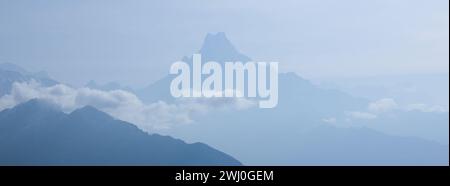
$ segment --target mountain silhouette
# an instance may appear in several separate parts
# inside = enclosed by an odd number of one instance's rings
[[[285,108],[289,110],[300,105],[307,105],[311,107],[318,107],[312,110],[322,113],[325,117],[328,113],[342,112],[345,109],[360,109],[365,107],[368,103],[368,101],[363,99],[353,97],[343,92],[336,90],[325,90],[317,87],[307,80],[292,72],[288,73],[279,73],[279,88],[280,98],[278,107]],[[219,32],[215,34],[210,33],[206,36],[199,52],[202,56],[202,64],[210,60],[223,63],[223,62],[234,61],[247,62],[252,60],[247,56],[238,51],[223,32]],[[169,87],[174,75],[167,75],[159,80],[136,92],[136,93],[140,99],[147,103],[155,102],[160,100],[171,103],[175,99],[171,96]],[[317,103],[327,101],[334,102],[334,104],[326,107]],[[192,57],[184,57],[182,60],[189,63],[192,62]]]
[[[10,63],[1,63],[0,66],[0,97],[11,92],[12,86],[14,82],[29,82],[32,80],[34,80],[39,83],[43,86],[51,86],[57,84],[58,82],[52,79],[48,76],[46,72],[42,71],[41,72],[33,73],[27,71],[21,67],[18,66]]]
[[[247,56],[239,52],[233,44],[229,40],[224,32],[219,32],[215,34],[211,33],[207,34],[200,49],[198,53],[202,54],[202,61],[206,62],[212,60],[220,63],[227,62],[232,62],[239,61],[244,63],[252,60]],[[192,62],[192,57],[185,57],[181,60],[187,62]]]
[[[106,91],[119,90],[123,90],[131,92],[134,92],[131,88],[122,86],[122,85],[117,82],[109,82],[105,84],[100,84],[93,80],[91,80],[84,86],[93,89],[101,90]]]
[[[270,109],[261,109],[255,108],[246,110],[232,111],[210,112],[207,116],[195,118],[196,125],[180,126],[171,129],[166,133],[190,141],[202,141],[226,151],[246,164],[255,165],[346,165],[430,165],[448,165],[448,145],[444,145],[417,137],[425,133],[408,133],[408,129],[398,129],[396,134],[403,134],[397,136],[368,128],[354,127],[337,127],[323,122],[323,118],[338,117],[339,121],[345,121],[347,112],[352,111],[365,111],[370,102],[368,100],[352,96],[339,90],[320,88],[309,81],[294,73],[279,73],[279,101],[277,107]],[[251,59],[242,54],[231,44],[224,34],[208,34],[200,51],[202,55],[202,61],[212,60],[217,62],[236,61],[245,61]],[[408,125],[420,126],[427,129],[427,135],[433,131],[439,131],[443,127],[434,127],[445,125],[448,132],[448,117],[437,120],[432,113],[419,114],[404,112],[388,119],[370,121],[372,126],[378,126],[384,123],[394,126],[399,125],[403,126]],[[161,100],[173,103],[174,99],[170,94],[169,89],[172,76],[169,75],[139,91],[138,96],[147,103]],[[440,122],[430,127],[426,121]],[[415,120],[404,120],[407,118],[415,118]],[[401,121],[408,121],[405,123],[395,123]],[[412,114],[421,118],[411,117]],[[187,63],[191,58],[185,58]],[[416,137],[406,137],[412,134]],[[228,138],[232,135],[237,137]]]
[[[355,120],[347,115],[350,111],[367,111],[370,101],[353,96],[335,89],[324,89],[294,73],[279,73],[279,101],[277,107],[272,109],[222,110],[218,112],[209,112],[201,117],[194,117],[195,125],[178,125],[163,132],[190,142],[201,141],[225,151],[245,164],[254,165],[448,165],[448,113],[414,112],[401,110],[391,111],[387,114],[379,114],[375,120]],[[179,140],[158,135],[149,135],[140,131],[134,125],[114,119],[92,107],[87,107],[77,110],[70,114],[59,112],[57,108],[36,101],[26,104],[31,106],[20,106],[0,113],[0,148],[9,150],[0,155],[6,163],[19,162],[26,164],[101,164],[121,164],[193,165],[202,164],[213,165],[234,164],[238,162],[230,157],[201,144],[187,144]],[[246,62],[250,59],[235,48],[223,33],[207,34],[200,52],[204,62],[210,60],[219,62],[236,61]],[[173,76],[168,75],[136,93],[145,103],[152,103],[161,100],[172,104],[176,100],[170,95],[169,88]],[[28,78],[8,67],[4,74],[8,74],[6,80],[15,79],[28,82]],[[117,89],[120,85],[103,86],[92,83],[88,86],[104,89]],[[149,159],[135,155],[142,152],[153,155]],[[209,151],[201,154],[216,154],[205,158],[198,155],[198,151]],[[185,151],[192,152],[188,159],[173,154],[190,154]],[[325,123],[323,118],[334,118],[335,123]],[[163,147],[168,147],[156,152],[152,150]],[[352,120],[352,126],[348,126],[347,120]],[[134,154],[123,153],[122,148]],[[45,147],[48,151],[39,151],[41,147]],[[70,149],[60,144],[70,144]],[[104,152],[113,152],[113,157]],[[149,148],[146,152],[137,150]],[[23,110],[18,114],[13,114],[18,110]],[[185,56],[186,62],[192,61]],[[198,145],[202,146],[203,150],[199,150]],[[117,136],[126,141],[119,140]]]
[[[17,65],[10,63],[0,63],[0,69],[3,70],[8,71],[12,71],[20,73],[26,75],[24,74],[29,74],[29,72],[23,68]]]
[[[200,50],[198,51],[202,56],[202,63],[213,61],[221,63],[228,62],[234,62],[239,61],[244,63],[252,60],[247,56],[238,51],[232,43],[228,39],[224,32],[219,32],[214,34],[212,33],[208,33],[205,38],[202,45]],[[175,76],[173,75],[167,75],[159,80],[136,92],[140,99],[147,103],[155,102],[161,100],[170,103],[174,101],[173,97],[171,95],[168,87],[169,87],[172,80]],[[180,60],[188,63],[192,63],[192,56],[185,56]]]
[[[188,144],[182,141],[171,137],[145,133],[132,124],[118,120],[90,106],[83,107],[68,114],[62,112],[57,108],[43,101],[34,99],[10,109],[0,112],[0,165],[7,165],[240,165],[239,161],[226,154],[201,143]]]

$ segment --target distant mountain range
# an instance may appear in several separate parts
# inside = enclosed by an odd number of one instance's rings
[[[76,110],[69,114],[65,114],[47,103],[37,100],[31,100],[11,109],[6,109],[0,113],[0,165],[242,165],[239,161],[226,154],[201,143],[188,144],[180,140],[171,137],[145,133],[132,124],[112,118],[108,115],[89,106]]]
[[[0,97],[8,93],[10,93],[12,86],[14,82],[28,82],[32,80],[32,79],[38,82],[44,86],[49,86],[57,84],[58,82],[52,79],[48,76],[46,72],[42,71],[41,72],[33,73],[29,72],[18,66],[10,63],[1,63],[0,66]]]
[[[369,100],[352,96],[344,92],[334,89],[323,89],[294,73],[280,73],[279,78],[279,102],[276,108],[270,109],[254,109],[234,111],[226,111],[210,113],[206,116],[195,118],[196,124],[179,126],[168,130],[165,133],[190,141],[202,141],[224,150],[240,160],[245,164],[256,165],[294,165],[346,165],[423,165],[430,164],[448,165],[448,119],[448,113],[438,114],[433,113],[397,112],[381,119],[370,121],[371,125],[362,125],[368,121],[349,118],[348,113],[352,111],[366,111],[369,104]],[[236,61],[246,62],[251,59],[247,56],[242,54],[233,46],[224,33],[208,34],[200,51],[204,62],[211,60],[219,62]],[[169,75],[138,92],[139,97],[146,102],[154,102],[160,100],[168,102],[175,102],[168,89],[172,77]],[[335,124],[344,123],[351,119],[353,123],[361,122],[360,126],[344,127],[338,127],[322,120],[332,117],[338,118]],[[424,140],[416,137],[422,137],[441,140],[441,144],[434,141]],[[191,58],[185,56],[182,61],[191,62]],[[406,127],[414,125],[414,130]],[[433,122],[432,126],[426,121]]]
[[[245,165],[449,165],[449,148],[448,143],[449,117],[448,112],[441,113],[397,110],[381,113],[367,113],[370,100],[353,96],[339,90],[321,88],[294,73],[280,73],[279,78],[279,102],[276,108],[271,109],[223,110],[194,118],[194,123],[176,126],[156,132],[180,138],[188,142],[203,142],[230,154]],[[154,134],[148,135],[129,123],[117,120],[91,107],[86,107],[67,114],[35,100],[0,113],[0,162],[8,164],[12,162],[27,164],[134,164],[195,165],[199,164],[216,165],[235,165],[240,163],[231,157],[200,143],[187,144],[179,140]],[[252,59],[237,50],[223,33],[207,34],[200,52],[204,61],[214,60],[218,62],[235,61],[245,62]],[[47,85],[56,84],[54,80],[27,72],[20,68],[9,65],[0,65],[0,96],[8,93],[13,82],[22,82],[34,79]],[[177,101],[170,95],[169,86],[173,76],[167,75],[160,80],[135,92],[140,99],[148,104],[161,101],[176,105]],[[87,86],[96,89],[107,90],[124,89],[121,85],[114,83],[100,85],[91,81]],[[351,113],[356,111],[371,116],[370,118],[352,118]],[[191,62],[191,57],[183,57],[182,61]],[[106,152],[113,152],[114,156],[109,156]],[[131,153],[122,152],[123,148]],[[136,155],[138,151],[142,156]]]
[[[132,89],[132,88],[121,86],[119,83],[115,82],[109,82],[105,84],[99,84],[93,80],[91,80],[84,86],[93,89],[101,90],[105,91],[118,90],[125,90],[131,92],[135,92]]]

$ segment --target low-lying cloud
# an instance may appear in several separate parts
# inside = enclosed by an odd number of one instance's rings
[[[424,104],[417,104],[399,105],[394,99],[390,98],[384,98],[372,102],[368,104],[367,111],[355,111],[347,112],[347,116],[351,117],[348,119],[375,119],[380,115],[384,113],[395,111],[404,111],[408,112],[412,111],[425,112],[436,112],[443,113],[448,112],[448,107],[447,109],[442,106],[435,105],[433,106],[428,105]]]
[[[384,99],[380,99],[373,102],[369,103],[368,110],[374,112],[385,112],[397,109],[399,107],[397,103],[393,100],[395,99],[387,98],[382,98]]]
[[[247,109],[256,105],[253,101],[241,98],[213,98],[191,99],[179,99],[176,103],[171,104],[161,101],[149,104],[144,104],[137,96],[130,92],[122,90],[105,91],[88,88],[73,88],[63,84],[59,84],[48,87],[41,86],[37,81],[31,81],[30,82],[14,83],[10,94],[0,97],[0,110],[13,107],[31,99],[39,99],[44,100],[59,107],[63,111],[67,113],[79,108],[89,105],[107,113],[114,117],[134,124],[144,131],[151,132],[158,130],[170,128],[176,125],[193,123],[193,116],[199,114],[204,114],[212,110],[223,109]]]

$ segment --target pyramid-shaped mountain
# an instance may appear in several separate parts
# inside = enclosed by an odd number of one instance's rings
[[[237,61],[246,62],[251,60],[249,57],[239,52],[235,47],[228,39],[224,32],[219,32],[215,34],[212,33],[208,33],[204,40],[201,48],[198,53],[202,54],[202,61],[206,62],[209,61],[214,61],[223,63],[224,62],[233,62]],[[189,63],[192,62],[192,56],[185,57],[181,60]]]

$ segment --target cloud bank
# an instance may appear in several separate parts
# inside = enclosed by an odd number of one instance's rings
[[[382,98],[369,103],[366,109],[359,111],[345,111],[344,121],[361,120],[373,120],[378,118],[384,114],[387,114],[397,112],[427,112],[444,113],[448,113],[449,109],[443,106],[438,105],[416,104],[408,104],[402,105],[397,103],[394,99],[390,98]],[[338,123],[338,120],[335,116],[330,118],[322,118],[322,122],[332,124]]]
[[[191,99],[181,99],[172,105],[162,101],[149,104],[144,104],[137,96],[130,92],[122,90],[105,91],[88,88],[73,88],[63,84],[59,84],[49,87],[45,87],[34,81],[29,82],[14,83],[10,94],[0,97],[0,110],[13,107],[31,99],[39,99],[44,100],[59,107],[63,111],[67,113],[79,108],[89,105],[109,114],[118,119],[126,121],[134,124],[144,131],[149,132],[171,128],[175,125],[186,124],[194,122],[193,116],[200,114],[205,114],[213,110],[222,109],[247,109],[257,105],[252,101],[241,98],[213,98]]]
[[[373,102],[369,103],[368,110],[374,112],[385,112],[393,110],[398,108],[398,104],[393,100],[395,99],[387,98],[382,98],[384,99],[380,99]]]

